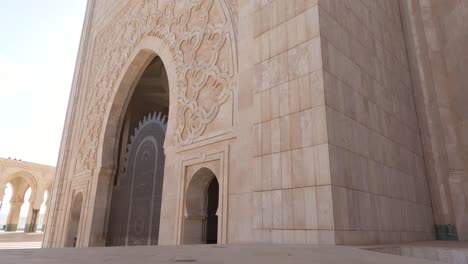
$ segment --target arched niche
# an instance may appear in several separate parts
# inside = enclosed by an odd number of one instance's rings
[[[65,247],[76,247],[79,240],[79,230],[81,219],[83,203],[83,196],[81,192],[80,192],[75,195],[71,205],[69,219],[67,235],[65,243]]]
[[[213,171],[208,168],[204,167],[198,170],[191,178],[186,188],[185,203],[185,214],[183,222],[183,231],[182,244],[198,244],[217,243],[219,231],[218,225],[219,193],[219,182]]]

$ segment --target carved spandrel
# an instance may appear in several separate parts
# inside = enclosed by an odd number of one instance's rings
[[[88,170],[95,167],[98,143],[104,121],[105,112],[115,91],[117,79],[122,73],[122,69],[140,40],[147,36],[154,36],[163,40],[172,52],[177,71],[177,87],[170,89],[177,89],[177,99],[171,101],[178,102],[176,135],[179,145],[189,145],[203,134],[207,125],[215,119],[220,107],[232,94],[231,84],[236,71],[234,31],[229,11],[225,10],[220,0],[162,1],[132,0],[98,33],[95,41],[89,81],[86,86],[89,88],[86,94],[81,137],[79,143],[79,170]]]

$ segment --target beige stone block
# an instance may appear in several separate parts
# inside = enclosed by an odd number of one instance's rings
[[[288,48],[288,44],[287,39],[288,41],[287,34],[287,23],[282,23],[276,27],[276,33],[275,31],[276,37],[276,44],[275,42],[276,53],[274,54],[279,54],[285,52]]]
[[[270,98],[270,109],[271,119],[275,119],[280,117],[280,90],[279,86],[277,86],[271,89]],[[254,100],[259,100],[255,98],[254,96]]]
[[[290,102],[289,95],[289,84],[287,83],[285,83],[279,86],[280,100],[280,116],[282,117],[290,114],[289,106],[289,100]]]
[[[267,243],[267,244],[271,243],[271,230],[262,230],[262,241],[263,243]]]
[[[281,132],[280,119],[278,118],[271,120],[271,149],[272,153],[276,153],[280,151],[281,147],[281,143],[280,130]]]
[[[360,192],[358,193],[359,199],[359,207],[360,225],[360,229],[363,230],[376,230],[372,228],[374,227],[372,213],[373,215],[371,203],[370,194],[365,192]],[[405,217],[401,217],[401,219],[405,219]],[[400,226],[404,226],[403,222]]]
[[[261,10],[259,10],[254,13],[254,36],[260,36],[262,33],[262,25],[261,21],[262,17],[261,14]]]
[[[305,147],[307,148],[303,148],[303,166],[304,182],[304,186],[314,186],[316,185],[315,172],[315,167],[316,163],[315,156],[316,158],[317,147]]]
[[[282,244],[283,242],[283,231],[281,230],[272,230],[271,233],[271,243],[276,244]]]
[[[323,144],[328,142],[328,135],[327,130],[326,113],[325,106],[321,106],[313,108],[312,109],[312,122],[314,125],[312,131],[313,144],[315,145],[319,144]]]
[[[267,32],[270,28],[270,21],[271,9],[271,5],[267,5],[263,7],[260,12],[261,12],[261,26],[262,32]]]
[[[359,192],[350,189],[346,189],[346,198],[348,209],[348,211],[349,229],[354,230],[358,230],[360,229],[359,210],[359,203],[357,193]],[[390,218],[391,216],[389,213],[388,217]]]
[[[306,230],[306,243],[309,244],[319,244],[318,235],[318,231],[316,230]]]
[[[316,188],[314,187],[306,187],[308,188],[304,188],[305,216],[305,228],[308,229],[318,229],[317,210]]]
[[[262,94],[261,103],[262,108],[261,115],[262,118],[261,119],[262,122],[269,121],[271,118],[271,108],[270,106],[271,98],[270,94],[271,96],[270,90],[266,90],[261,93]]]
[[[292,175],[292,179],[293,187],[303,187],[304,185],[303,164],[302,165],[303,160],[302,153],[302,149],[293,149],[291,152],[291,159]]]
[[[301,112],[297,112],[290,115],[289,114],[290,120],[289,118],[290,124],[290,137],[291,147],[292,149],[301,148],[302,146],[302,141],[301,120]]]
[[[286,244],[295,244],[294,230],[283,230],[283,243]]]
[[[324,87],[323,72],[320,70],[312,72],[309,75],[309,83],[311,99],[310,98],[311,103],[311,107],[314,107],[319,106],[325,104],[325,94]]]
[[[333,211],[335,222],[335,230],[350,230],[349,221],[349,212],[354,213],[353,208],[348,208],[347,199],[347,189],[340,187],[334,186],[332,187],[333,203]]]
[[[336,244],[335,237],[335,231],[327,230],[318,230],[318,236],[319,244],[324,245],[334,245]]]
[[[273,28],[277,26],[278,24],[278,6],[277,1],[272,1],[270,4],[270,11],[269,9],[270,17],[270,22],[269,24],[270,28]]]
[[[262,47],[261,60],[264,61],[268,59],[269,59],[270,55],[270,43],[269,34],[270,33],[266,32],[265,33],[261,35],[261,45]]]
[[[281,162],[281,155],[279,152],[277,153],[272,154],[272,189],[281,189],[282,185],[282,178],[281,171],[282,173]]]
[[[262,184],[263,190],[271,190],[272,182],[272,156],[270,155],[266,155],[262,157]]]
[[[309,75],[305,75],[300,77],[299,77],[298,81],[297,81],[299,89],[299,93],[300,97],[299,98],[300,106],[300,110],[304,110],[308,109],[312,106],[311,103],[311,91],[310,84]]]
[[[262,123],[261,131],[262,137],[261,136],[262,148],[262,154],[264,155],[271,154],[271,122],[269,121]]]
[[[300,112],[300,124],[302,147],[305,147],[312,146],[314,141],[313,128],[316,124],[313,123],[313,116],[312,118],[313,113],[313,109],[311,109]]]
[[[263,225],[263,208],[262,210],[263,202],[263,196],[262,192],[253,192],[253,228],[256,229],[261,229]]]
[[[254,144],[253,142],[254,148],[254,154],[255,156],[259,156],[262,155],[262,124],[258,124],[253,126],[253,134]]]
[[[286,22],[287,26],[287,33],[288,49],[290,49],[298,45],[297,32],[297,27],[298,29],[297,23],[297,19],[294,17],[293,17]]]
[[[339,112],[344,112],[344,102],[345,98],[343,92],[343,84],[327,71],[323,71],[325,100],[327,106],[328,106],[334,109]]]
[[[333,208],[332,200],[331,185],[325,185],[316,187],[317,199],[317,206],[318,228],[320,229],[325,229],[330,230],[334,229]],[[320,234],[319,237],[320,239]]]
[[[272,192],[272,207],[273,213],[272,228],[277,229],[281,229],[282,227],[282,190],[275,190],[273,191]]]
[[[261,36],[255,35],[257,36],[254,41],[255,46],[254,59],[254,64],[256,64],[261,63],[262,59],[262,40]]]
[[[269,89],[270,88],[271,78],[270,73],[271,75],[269,59],[265,60],[261,63],[261,91],[264,91]]]
[[[296,34],[296,38],[297,44],[300,44],[306,41],[307,41],[308,38],[306,21],[306,17],[305,13],[300,13],[295,17],[296,21],[296,27],[297,25]],[[302,0],[295,0],[298,1],[304,1]]]
[[[296,15],[303,13],[305,10],[305,0],[294,0],[295,12]]]
[[[253,95],[254,105],[254,116],[255,114],[254,123],[256,124],[260,123],[262,120],[261,121],[262,115],[262,102],[261,104],[262,97],[262,93],[256,93]]]
[[[305,229],[305,208],[304,193],[304,189],[302,188],[293,188],[293,194],[294,218],[293,216],[294,222],[294,229]]]
[[[277,0],[277,18],[278,24],[282,24],[282,23],[286,22],[287,16],[287,11],[286,4],[290,1],[288,0]]]
[[[269,86],[270,88],[279,85],[279,56],[273,56],[269,61],[269,65],[270,75],[269,73],[270,79],[270,84]]]
[[[289,91],[289,113],[294,113],[300,111],[300,89],[298,79],[294,79],[294,80],[289,81],[288,85]]]
[[[303,45],[307,45],[307,48],[303,48],[300,52],[302,53],[300,54],[308,54],[307,58],[308,60],[307,66],[304,66],[304,69],[307,69],[307,72],[313,72],[322,68],[322,54],[320,37],[316,37],[303,44]],[[304,59],[307,56],[303,56]]]
[[[291,156],[291,151],[283,151],[285,152],[281,152],[281,173],[282,179],[281,183],[283,188],[290,188],[293,186],[292,183],[293,182],[292,177],[292,168],[291,163],[292,165]]]
[[[253,71],[254,69],[254,83],[253,92],[256,93],[262,91],[262,73],[263,75],[262,68],[262,64],[260,63],[256,65],[255,64]]]
[[[283,84],[287,82],[289,77],[289,70],[288,53],[286,50],[278,55],[279,68],[278,73],[278,82],[279,84]]]
[[[308,9],[305,13],[306,25],[306,29],[307,39],[311,39],[314,38],[319,35],[319,30],[320,32],[319,25],[319,18],[318,7],[315,2],[315,6],[309,6],[312,7]],[[313,4],[311,0],[306,0],[306,4],[311,5]]]
[[[295,1],[297,0],[286,0],[286,12],[287,18],[288,20],[293,18],[296,15],[295,10]]]
[[[306,244],[307,237],[306,236],[306,230],[294,230],[294,243],[297,244]]]
[[[317,5],[318,4],[318,0],[305,0],[305,5],[306,9],[310,8]]]
[[[253,175],[252,175],[254,180],[253,183],[254,183],[253,188],[254,191],[259,191],[263,190],[262,163],[262,158],[261,156],[259,157],[255,157],[254,160],[254,168]]]
[[[292,189],[285,189],[283,190],[282,191],[282,216],[283,228],[286,229],[293,229],[294,227],[294,222],[293,201],[293,193]]]
[[[253,1],[254,5],[254,9],[253,9],[255,12],[261,9],[262,5],[261,5],[263,0],[255,0]]]
[[[309,65],[316,65],[310,63],[312,57],[316,56],[310,54],[311,48],[309,47],[313,46],[310,41],[301,44],[295,47],[288,50],[288,68],[289,72],[288,76],[289,80],[292,80],[309,73]],[[320,53],[320,50],[312,50],[312,52]],[[316,63],[316,61],[313,62]]]
[[[281,151],[285,151],[291,149],[291,133],[290,128],[291,130],[290,120],[290,116],[288,115],[280,118],[280,149]]]
[[[262,200],[263,198],[262,208],[263,226],[262,224],[263,229],[271,229],[272,227],[272,223],[273,217],[272,212],[273,214],[272,207],[272,192],[270,191],[265,191],[263,192],[262,193]]]

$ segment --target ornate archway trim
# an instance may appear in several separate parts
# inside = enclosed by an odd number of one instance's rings
[[[90,170],[96,167],[97,150],[104,120],[105,112],[112,96],[116,90],[116,83],[129,56],[142,38],[150,36],[159,38],[171,49],[176,66],[178,93],[175,101],[178,105],[176,137],[179,145],[189,145],[204,133],[205,127],[216,118],[219,108],[232,94],[237,68],[235,34],[230,12],[225,8],[225,2],[220,0],[194,0],[181,5],[174,1],[168,1],[163,4],[153,1],[135,0],[123,7],[112,20],[97,33],[93,48],[93,60],[89,75],[88,90],[84,99],[84,111],[79,142],[78,159],[78,170]]]

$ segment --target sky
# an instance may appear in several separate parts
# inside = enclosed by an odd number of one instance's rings
[[[56,166],[64,122],[79,44],[87,0],[0,0],[0,157],[6,158],[10,157],[32,162]]]

